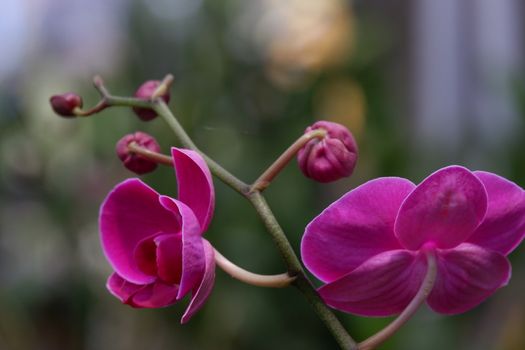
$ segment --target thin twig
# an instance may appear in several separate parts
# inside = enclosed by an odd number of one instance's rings
[[[128,144],[128,150],[131,152],[141,156],[142,157],[152,161],[156,163],[171,166],[173,166],[173,162],[170,156],[155,152],[141,146],[134,141]]]
[[[271,182],[288,164],[305,144],[309,142],[313,139],[323,139],[327,134],[326,130],[320,129],[316,129],[304,134],[300,137],[287,149],[279,157],[253,184],[251,188],[251,192],[258,191],[262,191],[268,187]]]

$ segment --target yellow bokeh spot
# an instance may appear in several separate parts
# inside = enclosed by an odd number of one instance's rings
[[[323,84],[316,93],[314,101],[314,106],[315,116],[320,119],[336,122],[346,126],[350,129],[356,138],[360,138],[364,130],[366,111],[366,100],[361,86],[351,79],[339,78],[335,78]]]
[[[353,14],[347,3],[342,0],[294,0],[286,1],[266,0],[265,26],[260,27],[261,35],[267,38],[265,48],[268,64],[267,71],[271,80],[283,87],[296,86],[295,82],[302,81],[312,74],[340,64],[346,61],[350,55],[354,40],[354,21]]]

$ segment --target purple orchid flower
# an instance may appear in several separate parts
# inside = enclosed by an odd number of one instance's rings
[[[462,313],[478,305],[510,280],[511,266],[506,256],[519,245],[525,235],[525,191],[515,184],[495,174],[479,171],[472,172],[460,166],[450,166],[433,173],[417,186],[405,179],[392,177],[372,180],[349,192],[326,209],[307,226],[301,247],[303,262],[313,274],[325,283],[319,290],[320,295],[330,306],[346,312],[367,316],[387,316],[400,313],[415,296],[424,278],[427,268],[426,253],[433,252],[437,260],[437,275],[435,285],[426,302],[436,312],[446,314]]]
[[[101,207],[100,216],[100,225],[102,248],[109,262],[115,271],[108,279],[107,289],[124,303],[139,308],[156,308],[172,305],[191,291],[192,298],[180,322],[185,323],[201,308],[211,292],[214,283],[215,273],[214,250],[209,242],[201,237],[210,223],[214,208],[214,189],[210,172],[200,154],[190,150],[172,148],[172,155],[178,183],[178,199],[161,195],[138,179],[129,179],[119,184],[111,191]]]

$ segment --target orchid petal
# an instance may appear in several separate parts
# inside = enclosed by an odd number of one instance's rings
[[[136,246],[134,252],[134,257],[136,264],[141,271],[149,275],[153,276],[157,276],[157,264],[156,253],[157,247],[153,239],[160,234],[156,234],[151,237],[146,238],[140,241]]]
[[[214,187],[210,171],[202,157],[197,152],[190,150],[172,147],[171,151],[174,162],[178,185],[178,198],[192,209],[199,222],[202,229],[201,233],[205,232],[210,222],[213,215],[215,199]]]
[[[134,284],[125,280],[116,273],[112,273],[109,277],[107,281],[106,286],[110,293],[116,297],[121,300],[122,303],[129,304],[131,298],[135,293],[144,288],[147,285],[140,285]]]
[[[416,186],[409,181],[401,178],[380,178],[366,183],[349,192],[326,209],[307,226],[301,245],[301,255],[306,266],[315,276],[325,282],[330,282],[351,271],[369,258],[382,252],[401,248],[394,234],[394,224],[397,213],[403,201]]]
[[[438,251],[438,269],[437,278],[433,289],[426,302],[434,311],[445,314],[456,314],[468,311],[482,302],[495,292],[499,288],[507,284],[511,275],[511,267],[507,258],[500,254],[469,243],[464,243],[453,249]]]
[[[488,172],[477,171],[473,173],[481,180],[484,185],[488,195],[488,206],[487,213],[482,223],[466,241],[491,250],[507,255],[518,246],[525,236],[525,191],[520,187],[514,183],[502,177]]]
[[[130,305],[136,308],[158,308],[170,306],[177,302],[177,297],[179,286],[167,284],[159,280],[148,285],[133,295]]]
[[[182,246],[182,273],[178,295],[179,299],[200,284],[205,270],[205,257],[200,225],[191,208],[182,202],[167,196],[160,196],[159,201],[163,207],[175,213],[179,214],[181,218]]]
[[[123,278],[130,282],[138,284],[149,284],[156,278],[149,275],[140,270],[134,258],[135,248],[140,241],[159,232],[174,233],[180,230],[179,218],[171,212],[164,209],[158,202],[158,193],[138,179],[129,179],[116,186],[108,195],[101,207],[99,224],[101,233],[101,241],[104,253],[114,270]]]
[[[320,295],[328,305],[339,310],[363,316],[388,316],[400,313],[410,302],[414,297],[419,289],[426,274],[427,269],[424,255],[405,250],[392,250],[377,255],[369,259],[351,272],[336,280],[323,286],[319,290]]]
[[[159,235],[155,238],[156,250],[156,263],[158,276],[165,282],[169,284],[179,284],[181,279],[183,262],[182,255],[183,248],[182,239],[182,234]]]
[[[181,320],[181,323],[185,323],[189,321],[192,316],[204,305],[210,294],[214,285],[215,275],[215,258],[214,249],[208,241],[203,239],[203,244],[205,256],[205,270],[204,275],[198,288],[193,290],[191,300]]]
[[[440,248],[452,248],[463,242],[477,227],[482,221],[487,209],[487,195],[484,187],[480,180],[467,169],[459,166],[451,166],[439,170],[428,177],[407,197],[400,209],[395,225],[395,232],[402,245],[408,249],[413,250],[419,249],[424,243],[431,242]]]
[[[173,304],[177,301],[176,297],[178,290],[178,286],[165,284],[159,281],[145,285],[140,285],[134,284],[125,280],[114,272],[108,279],[106,286],[110,292],[124,303],[136,308],[154,308],[165,307]]]

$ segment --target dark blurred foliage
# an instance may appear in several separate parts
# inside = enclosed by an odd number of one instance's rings
[[[215,290],[204,308],[185,326],[178,324],[185,302],[160,310],[135,310],[122,305],[105,290],[105,279],[110,271],[98,244],[97,208],[112,186],[132,175],[122,168],[114,152],[114,144],[125,134],[141,129],[156,136],[166,153],[177,141],[161,119],[146,124],[139,121],[130,110],[115,108],[89,119],[65,120],[53,115],[47,103],[48,96],[71,89],[82,95],[87,105],[97,102],[97,95],[89,83],[93,74],[101,71],[112,93],[129,96],[145,80],[162,78],[167,72],[175,75],[171,106],[178,118],[201,149],[243,180],[252,181],[313,121],[324,118],[343,123],[354,132],[360,146],[360,159],[353,177],[330,185],[315,184],[302,176],[295,164],[290,165],[267,191],[267,199],[297,252],[304,226],[327,205],[352,188],[377,176],[405,176],[417,182],[442,164],[432,154],[418,155],[419,146],[413,142],[411,121],[395,74],[408,31],[390,16],[398,11],[360,2],[353,8],[340,1],[327,1],[324,9],[293,0],[289,6],[275,1],[174,1],[186,6],[186,16],[169,13],[177,10],[160,1],[155,12],[145,0],[110,10],[123,12],[113,19],[123,28],[107,66],[90,66],[88,57],[75,69],[75,59],[63,68],[56,62],[65,49],[52,41],[53,35],[48,36],[40,55],[32,58],[0,86],[0,349],[113,349],[336,349],[336,344],[300,293],[292,288],[280,290],[259,289],[239,283],[218,270]],[[514,274],[511,284],[475,310],[459,316],[445,317],[423,308],[408,325],[384,345],[383,349],[524,349],[525,301],[522,292],[525,282],[525,262],[523,246],[512,255]],[[216,180],[217,203],[214,220],[206,237],[225,255],[243,267],[262,273],[281,273],[284,267],[271,241],[246,200]],[[519,138],[504,153],[490,156],[508,161],[506,167],[494,166],[504,175],[525,186],[524,137]],[[338,313],[354,338],[363,339],[387,324],[389,319],[367,319]],[[176,195],[173,171],[164,167],[142,178],[161,193]],[[525,86],[520,76],[513,86],[523,129],[525,118]],[[97,26],[95,9],[88,21],[95,38],[105,38],[107,26]],[[256,20],[284,6],[291,7],[265,23]],[[452,156],[447,163],[470,160]],[[315,18],[323,12],[327,18]]]

